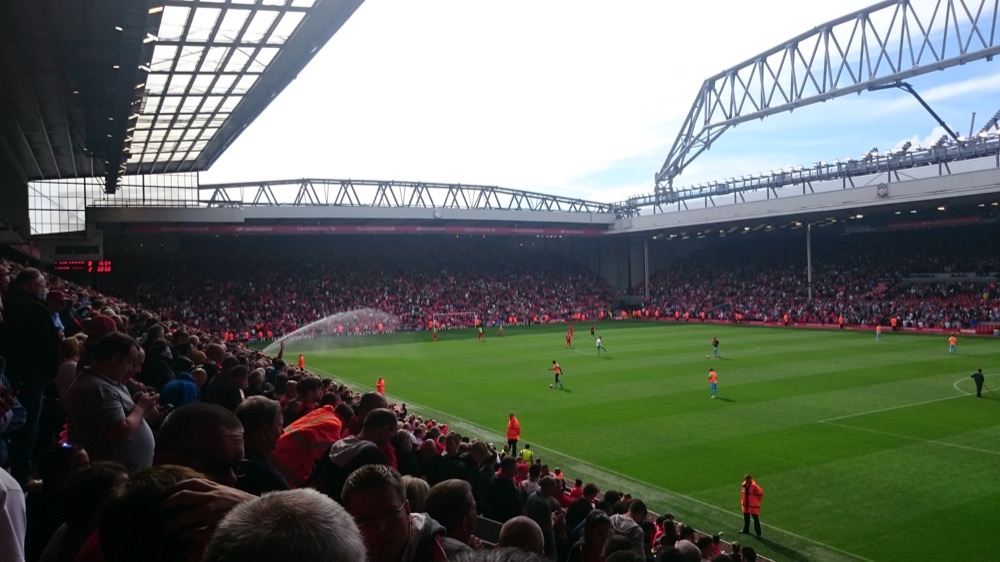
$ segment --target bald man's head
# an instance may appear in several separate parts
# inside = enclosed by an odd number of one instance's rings
[[[498,547],[513,547],[539,554],[544,554],[544,539],[542,530],[535,521],[525,516],[517,516],[504,523],[501,529],[498,543]]]

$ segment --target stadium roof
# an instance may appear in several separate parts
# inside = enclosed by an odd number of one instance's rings
[[[294,77],[355,11],[363,0],[94,0],[87,2],[39,1],[0,3],[0,139],[3,155],[19,164],[21,175],[28,180],[104,176],[107,191],[114,192],[122,174],[202,171],[207,169]]]

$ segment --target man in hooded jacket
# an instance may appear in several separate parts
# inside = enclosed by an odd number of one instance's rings
[[[373,464],[388,464],[381,449],[387,446],[397,429],[397,416],[391,409],[377,408],[370,411],[365,418],[362,430],[356,435],[350,435],[339,440],[332,445],[328,457],[328,462],[321,460],[319,478],[323,491],[336,501],[341,502],[341,493],[348,476],[360,467]]]

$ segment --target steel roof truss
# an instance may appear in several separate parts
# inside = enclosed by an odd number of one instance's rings
[[[831,21],[705,80],[656,179],[656,191],[665,191],[673,185],[673,181],[695,157],[709,147],[726,127],[827,100],[979,59],[991,60],[1000,50],[996,40],[998,0],[937,0],[932,6],[924,2],[915,7],[911,0],[886,0],[873,6]],[[872,19],[876,15],[885,17],[886,23]]]
[[[271,186],[267,184],[261,184],[258,189],[253,201],[253,205],[260,205],[262,200],[269,205],[278,205],[277,199],[274,195]]]
[[[316,192],[312,182],[303,180],[300,185],[299,189],[294,202],[295,206],[312,205],[318,205],[322,204],[321,201]]]
[[[345,180],[340,182],[340,187],[334,200],[333,204],[341,206],[361,206],[360,200],[353,184],[351,180]]]

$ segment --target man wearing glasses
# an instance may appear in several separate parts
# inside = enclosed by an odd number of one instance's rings
[[[363,536],[370,562],[409,562],[447,559],[441,540],[446,530],[425,513],[411,513],[401,478],[397,471],[385,465],[377,464],[365,466],[354,471],[348,478],[342,490],[343,504],[354,519]]]

